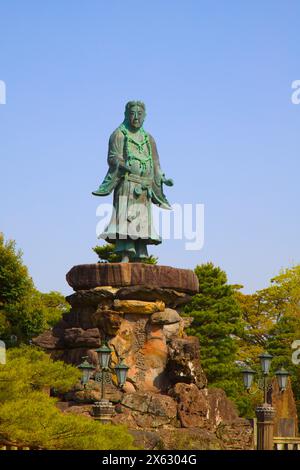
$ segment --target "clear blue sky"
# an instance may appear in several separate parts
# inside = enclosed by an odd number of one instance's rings
[[[146,128],[156,138],[163,168],[175,181],[174,188],[166,188],[169,200],[175,202],[205,204],[205,247],[199,252],[185,251],[183,241],[169,241],[151,250],[163,264],[193,268],[196,264],[211,261],[226,270],[230,282],[244,284],[246,293],[264,287],[281,268],[300,262],[300,166],[299,149],[300,107],[291,103],[291,82],[300,78],[299,42],[300,4],[298,0],[216,0],[155,0],[144,2],[134,0],[44,1],[5,0],[0,5],[0,77],[7,85],[7,105],[0,105],[0,229],[6,237],[15,239],[37,287],[42,291],[57,290],[70,293],[64,274],[75,264],[94,262],[96,258],[91,249],[97,242],[95,231],[97,220],[95,213],[99,200],[91,195],[105,174],[108,136],[122,121],[124,104],[130,99],[141,99],[147,104]]]

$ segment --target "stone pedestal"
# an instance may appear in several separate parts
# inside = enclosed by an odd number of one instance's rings
[[[207,434],[205,440],[210,439],[227,448],[251,448],[251,427],[243,420],[239,420],[236,410],[223,391],[215,389],[207,389],[207,379],[202,369],[198,337],[188,337],[185,331],[193,321],[181,314],[181,309],[198,291],[198,281],[194,271],[163,266],[148,265],[140,263],[96,263],[98,264],[74,266],[67,275],[67,280],[76,292],[66,298],[72,308],[52,330],[41,335],[33,341],[49,351],[52,357],[76,365],[82,362],[82,356],[88,356],[90,362],[97,366],[96,350],[105,340],[112,350],[111,365],[112,369],[122,358],[129,368],[126,382],[122,390],[118,390],[116,377],[112,375],[109,383],[105,383],[105,397],[117,406],[117,413],[112,417],[112,422],[125,424],[134,430],[149,430],[170,429],[170,444],[173,429],[201,429],[199,439],[203,439],[203,429]],[[64,398],[82,404],[101,400],[99,388],[90,380],[88,389],[84,390],[79,386]],[[226,446],[216,434],[221,428],[227,440]]]
[[[275,409],[265,402],[264,404],[256,408],[257,424],[257,450],[273,450],[273,431],[274,425]]]
[[[99,401],[94,403],[92,407],[92,414],[94,418],[95,419],[100,421],[104,423],[110,423],[115,412],[115,408],[114,407],[110,401],[106,399],[102,399]]]

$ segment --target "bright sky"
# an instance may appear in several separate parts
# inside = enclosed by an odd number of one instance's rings
[[[264,287],[281,268],[300,262],[300,174],[299,143],[300,105],[291,104],[292,82],[300,78],[299,45],[300,2],[296,0],[215,0],[155,0],[144,2],[135,0],[41,1],[5,0],[0,5],[0,79],[6,83],[6,105],[0,105],[0,229],[7,238],[15,238],[37,287],[42,291],[59,290],[67,294],[70,290],[64,275],[75,264],[95,262],[97,257],[90,249],[98,243],[95,232],[97,222],[96,211],[99,202],[111,202],[111,197],[100,200],[92,195],[107,171],[106,155],[109,135],[122,122],[124,105],[130,99],[142,99],[148,108],[145,127],[156,139],[163,169],[175,182],[175,187],[165,189],[170,203],[205,203],[205,243],[202,251],[186,251],[184,241],[172,240],[149,250],[158,257],[160,264],[191,268],[210,260],[226,271],[230,282],[244,284],[246,293]]]

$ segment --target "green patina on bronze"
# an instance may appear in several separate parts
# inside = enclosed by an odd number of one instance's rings
[[[131,101],[126,104],[125,111],[125,118],[122,124],[114,131],[109,140],[108,159],[109,169],[100,187],[91,194],[98,196],[106,196],[114,191],[113,202],[114,212],[110,222],[100,237],[111,243],[116,243],[115,251],[122,253],[122,262],[135,261],[140,261],[148,257],[147,244],[161,244],[161,239],[154,229],[151,203],[170,210],[171,207],[163,191],[163,184],[172,186],[174,181],[166,178],[160,167],[159,158],[155,141],[151,135],[144,130],[143,125],[145,117],[145,105],[139,101]],[[138,228],[138,236],[130,236],[133,232],[137,233],[136,228]],[[120,219],[124,222],[124,216],[126,219],[126,223],[120,223]]]

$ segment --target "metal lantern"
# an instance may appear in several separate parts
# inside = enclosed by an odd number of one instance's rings
[[[244,383],[245,388],[248,390],[250,389],[253,381],[254,376],[256,372],[250,368],[246,368],[242,370],[243,377]]]
[[[121,387],[125,384],[128,370],[130,368],[123,363],[123,360],[121,360],[121,362],[117,365],[116,365],[114,369],[116,373],[118,382],[118,385]]]
[[[101,369],[108,369],[109,362],[112,351],[112,349],[107,346],[105,344],[99,348],[95,350],[97,352],[98,356],[98,358]]]
[[[280,391],[282,392],[286,390],[287,382],[288,378],[290,374],[283,368],[281,368],[281,369],[275,372]]]
[[[82,358],[85,359],[83,363],[81,363],[78,367],[78,369],[80,369],[82,373],[82,382],[85,386],[87,384],[93,371],[94,371],[95,367],[87,361],[87,356]]]
[[[264,375],[268,375],[270,370],[270,367],[273,356],[266,352],[259,355],[259,356],[261,363],[261,367],[264,374]]]

